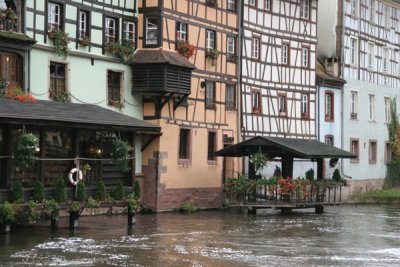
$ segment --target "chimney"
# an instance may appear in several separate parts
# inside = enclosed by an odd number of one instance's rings
[[[339,73],[339,69],[338,58],[334,57],[332,58],[326,58],[325,61],[325,68],[328,74],[329,74],[335,77],[338,77]]]

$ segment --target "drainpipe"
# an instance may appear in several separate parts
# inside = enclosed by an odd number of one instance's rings
[[[240,1],[238,1],[239,6],[238,11],[238,23],[239,21],[238,30],[238,69],[237,67],[238,83],[239,93],[238,95],[239,99],[238,103],[237,122],[237,140],[244,141],[245,137],[245,131],[242,131],[243,123],[243,113],[242,108],[243,104],[242,95],[242,59],[243,33],[243,20],[244,4],[244,0]],[[242,174],[244,174],[245,170],[244,165],[245,167],[245,160],[243,156],[242,159]],[[243,135],[243,140],[242,138]]]

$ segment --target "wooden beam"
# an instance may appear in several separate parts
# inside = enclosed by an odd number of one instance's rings
[[[293,177],[293,157],[291,156],[283,156],[282,159],[282,177],[286,178],[287,177]]]

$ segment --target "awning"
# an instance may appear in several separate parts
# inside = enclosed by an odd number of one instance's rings
[[[84,128],[89,129],[108,130],[134,131],[139,133],[154,134],[160,134],[160,127],[136,118],[132,117],[95,105],[90,104],[62,103],[54,101],[39,100],[35,103],[23,103],[18,101],[0,97],[0,123],[13,124],[19,124],[60,127]]]
[[[262,153],[266,153],[270,158],[287,156],[295,158],[313,159],[332,158],[356,158],[356,155],[349,152],[321,142],[316,140],[270,137],[264,137],[258,136],[252,138],[220,150],[214,153],[216,156],[235,157],[249,156],[261,150]]]

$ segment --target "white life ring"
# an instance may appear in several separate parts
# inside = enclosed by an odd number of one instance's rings
[[[77,183],[83,179],[83,175],[81,170],[77,168],[74,168],[70,170],[69,175],[69,180],[71,184],[76,185],[77,185]],[[78,172],[77,176],[77,180],[75,181],[73,178],[73,174],[76,172]]]

